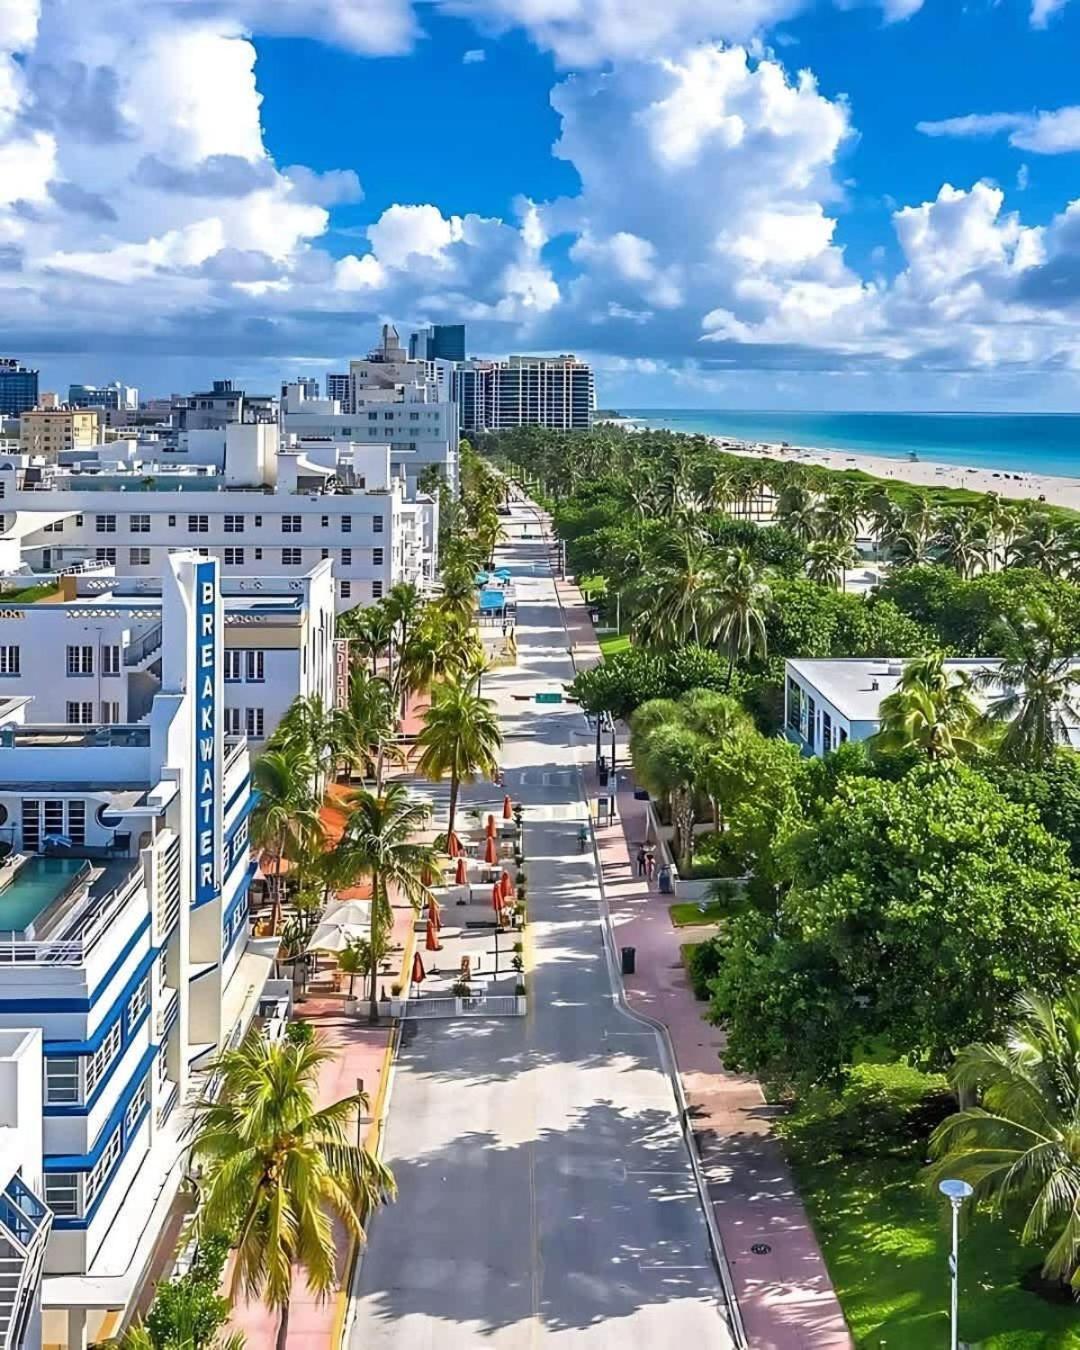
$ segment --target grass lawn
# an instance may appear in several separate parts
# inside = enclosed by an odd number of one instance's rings
[[[730,905],[726,906],[716,902],[710,902],[703,913],[696,902],[682,902],[669,905],[669,912],[673,925],[677,928],[720,922],[730,910]]]
[[[946,1204],[927,1192],[919,1177],[928,1132],[949,1108],[936,1090],[944,1084],[900,1065],[861,1068],[842,1098],[816,1093],[777,1124],[788,1148],[799,1191],[810,1213],[857,1346],[862,1350],[914,1350],[948,1345],[948,1225]],[[980,1214],[973,1217],[961,1234],[959,1332],[961,1341],[986,1350],[1080,1350],[1080,1309],[1072,1303],[1053,1304],[1019,1287],[1019,1278],[1040,1262],[1040,1252],[1021,1247],[1002,1222]]]
[[[629,649],[631,644],[629,635],[625,634],[620,635],[609,634],[600,636],[599,645],[605,658],[618,654]]]
[[[0,594],[0,605],[16,603],[30,603],[51,596],[59,594],[59,588],[54,582],[29,586],[16,590]]]

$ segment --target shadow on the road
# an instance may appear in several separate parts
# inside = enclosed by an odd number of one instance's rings
[[[694,1304],[684,1325],[697,1344],[720,1344],[723,1316],[696,1195],[670,1112],[649,1109],[634,1111],[601,1100],[582,1110],[570,1129],[542,1129],[536,1139],[501,1147],[491,1132],[469,1131],[433,1153],[394,1161],[398,1203],[379,1216],[377,1234],[361,1275],[358,1335],[367,1320],[386,1322],[418,1315],[486,1337],[535,1315],[549,1331],[578,1330],[633,1315],[649,1305]],[[485,1233],[477,1235],[472,1221],[466,1243],[449,1200],[455,1191],[490,1196]],[[514,1207],[498,1197],[530,1195],[529,1203]],[[460,1332],[449,1343],[463,1345]]]

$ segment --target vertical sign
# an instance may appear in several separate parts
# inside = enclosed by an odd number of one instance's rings
[[[334,706],[339,708],[347,705],[349,696],[349,639],[334,639]]]
[[[212,560],[195,565],[195,621],[196,625],[194,689],[195,695],[195,875],[194,906],[199,906],[217,898],[220,887],[218,872],[219,851],[216,845],[218,807],[219,735],[217,699],[217,650],[219,613],[216,565]]]

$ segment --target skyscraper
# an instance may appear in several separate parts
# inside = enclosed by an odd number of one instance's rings
[[[413,333],[409,341],[409,359],[462,361],[466,359],[465,327],[462,323],[458,325],[434,325]]]
[[[37,369],[24,368],[16,358],[0,358],[0,416],[19,416],[24,412],[37,406],[39,373]]]
[[[499,430],[528,425],[542,426],[556,430],[588,430],[595,405],[595,387],[593,371],[588,364],[571,355],[553,357],[512,355],[505,361],[467,361],[457,368],[455,377],[456,395],[463,430]]]

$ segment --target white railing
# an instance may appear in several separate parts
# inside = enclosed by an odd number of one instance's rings
[[[104,896],[92,902],[89,911],[83,905],[82,912],[88,916],[79,936],[54,939],[28,940],[0,935],[0,965],[52,965],[75,966],[82,964],[109,927],[113,919],[129,900],[133,892],[142,882],[142,868],[137,866],[122,883]],[[79,921],[77,911],[73,921]]]
[[[408,1020],[465,1016],[524,1016],[526,1009],[526,998],[513,995],[491,995],[484,993],[477,993],[466,997],[419,997],[403,1001],[400,1006],[400,1015]]]

